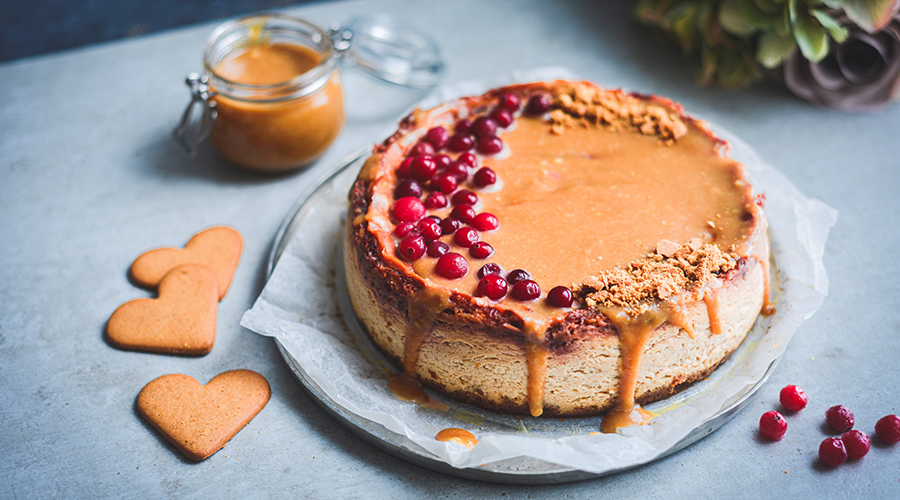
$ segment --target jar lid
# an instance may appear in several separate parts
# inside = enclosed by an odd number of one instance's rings
[[[403,27],[392,17],[385,15],[355,18],[345,27],[336,26],[331,30],[336,49],[344,53],[345,61],[372,76],[384,81],[403,86],[418,89],[429,89],[435,87],[443,78],[445,67],[436,44],[419,34]]]

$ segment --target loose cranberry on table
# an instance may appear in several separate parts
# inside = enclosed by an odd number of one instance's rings
[[[429,143],[425,142],[419,142],[414,145],[411,149],[409,155],[412,156],[419,156],[428,155],[430,156],[435,154],[435,150],[433,146]]]
[[[887,444],[895,444],[900,442],[900,416],[893,414],[880,418],[875,425],[875,432],[877,437],[883,442]]]
[[[843,442],[841,439],[835,437],[831,437],[826,439],[820,444],[819,451],[819,457],[822,462],[832,467],[837,467],[846,461],[847,457],[847,451]]]
[[[425,254],[426,246],[424,238],[420,235],[416,234],[410,234],[401,241],[399,245],[399,252],[402,257],[407,260],[412,261],[422,257]]]
[[[453,128],[454,133],[459,134],[468,134],[471,128],[472,124],[471,120],[465,119],[461,119],[454,124],[454,130]]]
[[[855,421],[853,413],[847,408],[841,405],[836,405],[828,408],[825,413],[826,422],[829,427],[836,432],[843,433],[853,428]]]
[[[471,205],[467,204],[459,204],[453,208],[450,215],[455,219],[463,223],[468,223],[472,221],[476,214],[475,210]]]
[[[420,219],[425,216],[425,207],[418,197],[403,197],[396,200],[392,208],[392,213],[395,219],[399,221],[417,222]]]
[[[557,286],[548,291],[547,300],[550,305],[557,307],[571,307],[574,299],[573,295],[570,289],[564,286]]]
[[[527,271],[520,269],[514,269],[508,273],[506,278],[509,284],[512,285],[520,281],[528,279],[530,280],[533,277]]]
[[[420,198],[423,192],[421,185],[416,180],[410,179],[405,179],[398,184],[394,192],[395,198],[410,197]]]
[[[535,281],[528,279],[524,279],[517,282],[512,286],[511,295],[514,298],[521,301],[527,301],[536,299],[540,297],[541,293],[540,287]]]
[[[496,174],[493,170],[488,167],[483,167],[477,171],[474,176],[473,179],[474,184],[478,187],[486,187],[495,183],[497,178]]]
[[[458,188],[458,179],[449,172],[437,173],[432,179],[431,182],[432,187],[444,193],[452,193]]]
[[[506,295],[508,288],[508,284],[502,277],[495,274],[488,274],[481,278],[476,288],[475,296],[485,296],[492,300],[497,301],[502,299]]]
[[[530,97],[526,107],[526,113],[530,115],[539,115],[543,114],[549,110],[551,104],[549,98],[543,94],[535,94]]]
[[[500,153],[503,148],[503,143],[497,136],[487,136],[479,139],[476,148],[477,152],[486,155],[494,155]]]
[[[841,435],[841,440],[845,447],[848,457],[854,460],[858,460],[864,457],[870,450],[870,439],[868,435],[858,430],[851,430]]]
[[[432,178],[437,170],[437,166],[432,156],[428,155],[415,157],[411,163],[409,169],[410,176],[419,181],[424,182]]]
[[[451,252],[444,255],[439,258],[436,264],[435,270],[437,274],[447,279],[458,279],[464,277],[468,271],[468,263],[464,256],[454,252]]]
[[[423,202],[424,206],[428,209],[437,209],[447,207],[449,203],[445,195],[441,192],[436,191],[431,193],[427,196]]]
[[[467,205],[475,205],[478,201],[478,196],[470,190],[465,189],[461,190],[452,195],[451,202],[454,205],[466,204]]]
[[[442,220],[440,224],[444,235],[451,235],[455,233],[462,225],[460,221],[452,217],[447,217]]]
[[[415,230],[416,226],[413,222],[404,221],[397,224],[395,228],[393,233],[400,238],[404,238],[405,237]]]
[[[429,243],[426,249],[427,255],[431,257],[439,257],[448,253],[450,249],[449,245],[443,242],[439,241],[434,241]]]
[[[423,139],[426,142],[432,145],[435,150],[442,150],[449,142],[450,134],[444,127],[435,127],[428,130]]]
[[[455,232],[453,236],[453,240],[455,244],[461,247],[468,248],[470,247],[479,241],[480,237],[477,231],[469,227],[462,227]]]
[[[477,273],[477,277],[480,279],[488,275],[498,275],[502,274],[502,268],[498,264],[494,263],[487,263],[480,268]]]
[[[786,432],[787,428],[787,423],[783,416],[778,411],[770,411],[763,414],[760,419],[759,424],[760,434],[765,438],[774,441],[778,441],[782,439]]]
[[[489,244],[482,241],[480,241],[475,243],[469,248],[469,252],[471,256],[477,259],[485,259],[493,255],[494,251],[493,247]]]
[[[508,127],[512,124],[514,120],[512,114],[508,111],[504,109],[496,109],[490,113],[490,117],[496,122],[498,126],[504,128]]]
[[[417,224],[416,228],[419,233],[426,241],[430,242],[436,240],[442,236],[442,230],[439,223],[430,218],[427,217],[420,220]]]
[[[787,410],[795,412],[802,410],[806,407],[808,400],[804,390],[795,385],[786,385],[780,392],[780,402]]]
[[[498,105],[499,108],[513,112],[518,111],[520,104],[520,100],[518,96],[512,93],[506,92],[500,95]]]
[[[456,178],[458,182],[463,182],[468,178],[469,174],[469,169],[470,167],[466,164],[458,160],[453,162],[446,168],[445,173],[452,175]]]
[[[497,122],[493,119],[485,116],[481,116],[474,121],[470,131],[474,135],[478,138],[482,138],[486,137],[495,136],[498,128]]]
[[[499,226],[499,222],[496,216],[487,212],[482,212],[474,217],[469,224],[475,229],[479,231],[487,231],[496,230]]]
[[[469,151],[475,147],[475,142],[470,135],[457,133],[452,136],[451,137],[448,144],[448,149],[455,152],[464,152]]]
[[[466,152],[461,154],[457,157],[457,161],[463,163],[471,168],[474,168],[478,166],[478,160],[476,155],[470,152]]]

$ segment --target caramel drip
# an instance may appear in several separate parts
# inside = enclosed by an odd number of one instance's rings
[[[544,393],[544,387],[547,374],[547,363],[549,355],[549,351],[546,345],[527,338],[525,347],[528,373],[527,382],[527,398],[530,414],[534,417],[538,417],[543,413]]]
[[[403,364],[405,374],[411,378],[415,377],[417,364],[420,350],[426,336],[431,329],[438,313],[449,305],[448,300],[438,293],[427,289],[411,297],[410,296],[408,313],[409,321],[405,339]]]
[[[719,288],[711,286],[704,292],[703,300],[706,305],[710,328],[710,332],[713,334],[718,335],[722,333],[722,329],[718,296]]]
[[[456,443],[471,449],[478,443],[478,439],[470,432],[466,430],[458,428],[449,428],[441,430],[436,436],[435,440],[447,442],[448,441]]]
[[[689,335],[691,339],[695,339],[695,332],[692,323],[685,313],[683,304],[670,301],[667,301],[668,313],[667,322],[684,330]]]
[[[403,374],[390,374],[387,379],[389,388],[398,399],[418,404],[426,408],[441,411],[446,411],[450,408],[445,404],[435,400],[430,397],[419,382]]]
[[[771,304],[770,297],[770,271],[768,263],[759,258],[754,256],[753,259],[762,266],[764,274],[764,289],[763,302],[760,313],[766,316],[770,316],[776,312],[776,308]]]

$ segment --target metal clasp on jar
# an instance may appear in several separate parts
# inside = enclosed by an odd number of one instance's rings
[[[186,152],[191,159],[198,154],[200,143],[210,135],[217,116],[216,103],[211,98],[217,94],[209,88],[207,76],[196,73],[190,73],[186,78],[186,83],[191,90],[192,99],[184,113],[180,123],[173,133],[175,140]]]

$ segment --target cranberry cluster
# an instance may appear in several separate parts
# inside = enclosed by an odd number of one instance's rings
[[[825,464],[832,467],[839,466],[848,459],[859,460],[869,452],[871,441],[866,433],[854,429],[855,417],[849,409],[841,405],[836,405],[828,408],[825,413],[826,424],[836,433],[842,433],[841,437],[828,437],[820,445],[818,451],[819,458]],[[769,411],[762,415],[759,422],[760,434],[767,439],[777,441],[782,439],[787,429],[787,421],[778,411]],[[875,424],[875,434],[885,444],[894,444],[900,442],[900,418],[896,415],[886,415]],[[808,402],[805,392],[795,385],[788,385],[780,391],[780,402],[788,411],[795,412],[804,409]]]
[[[511,92],[499,95],[497,106],[486,115],[478,116],[474,120],[462,119],[453,124],[453,133],[440,126],[429,129],[419,142],[412,146],[407,156],[397,169],[398,184],[395,189],[391,214],[396,224],[393,233],[399,240],[398,253],[405,260],[414,261],[426,255],[438,259],[434,272],[447,279],[460,279],[468,273],[470,263],[461,253],[451,252],[451,246],[440,239],[446,235],[459,249],[467,249],[470,258],[484,260],[494,254],[494,248],[482,238],[482,234],[498,229],[500,222],[494,214],[476,211],[479,200],[477,193],[464,187],[467,182],[474,188],[485,188],[498,182],[496,173],[487,166],[479,167],[479,160],[473,150],[482,155],[495,155],[503,149],[503,142],[497,135],[499,130],[513,124],[515,115],[521,108],[519,97]],[[478,273],[479,282],[474,295],[501,301],[509,291],[514,299],[522,301],[536,300],[541,294],[540,287],[525,270],[511,270],[504,279],[499,265],[491,263],[482,266]],[[573,301],[572,291],[565,287],[559,286],[550,290],[547,299],[550,304],[559,307],[570,307]],[[533,115],[544,114],[550,107],[549,98],[541,93],[530,96],[524,112]],[[449,216],[442,218],[427,213],[451,207]],[[457,154],[455,158],[440,152],[445,150]]]

